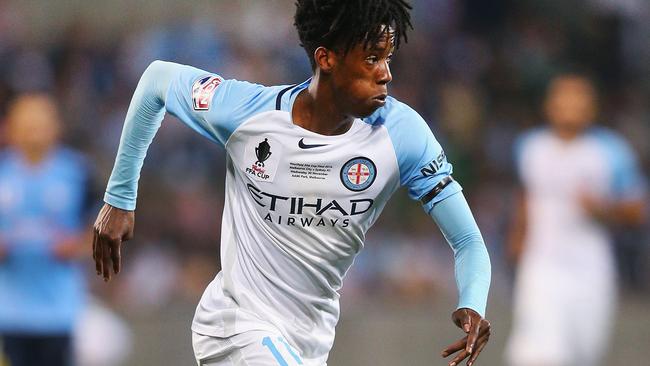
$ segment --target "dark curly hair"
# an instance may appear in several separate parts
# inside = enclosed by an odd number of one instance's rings
[[[362,42],[365,47],[376,44],[389,29],[382,25],[389,25],[394,32],[394,46],[398,49],[402,36],[405,43],[407,39],[406,32],[408,28],[413,28],[410,19],[411,4],[404,0],[297,0],[294,24],[297,28],[301,44],[307,53],[313,70],[315,67],[315,61],[313,56],[316,49],[321,46],[341,52],[345,54],[354,46]]]

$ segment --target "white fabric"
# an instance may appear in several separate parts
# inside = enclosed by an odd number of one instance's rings
[[[334,328],[339,316],[339,291],[344,276],[363,244],[365,232],[375,221],[390,196],[399,185],[399,174],[396,157],[386,127],[372,126],[357,119],[345,134],[336,136],[323,136],[298,127],[291,122],[289,112],[271,111],[256,115],[241,125],[232,135],[226,145],[227,152],[226,199],[223,216],[221,246],[222,270],[207,288],[197,308],[192,328],[195,332],[216,337],[226,337],[252,330],[280,330],[290,343],[300,349],[306,365],[323,365],[334,340]],[[345,162],[360,155],[375,165],[374,183],[359,193],[345,187],[341,175]],[[265,139],[270,146],[271,154],[259,168],[255,150]],[[299,148],[301,138],[306,145],[327,145],[314,148]],[[368,174],[358,179],[370,179]]]
[[[524,251],[518,268],[515,290],[514,326],[506,351],[506,358],[511,366],[543,365],[547,366],[598,365],[606,349],[617,297],[615,267],[610,238],[605,226],[588,215],[580,204],[581,195],[588,195],[597,199],[609,199],[614,196],[612,189],[615,170],[608,155],[608,148],[598,139],[587,134],[569,142],[563,141],[546,129],[530,136],[522,147],[520,158],[520,173],[526,194],[527,210],[527,223]]]

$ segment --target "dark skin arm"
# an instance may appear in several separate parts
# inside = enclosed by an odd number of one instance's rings
[[[467,364],[469,366],[473,365],[481,352],[488,342],[491,332],[491,327],[490,323],[475,311],[468,308],[459,308],[452,315],[452,319],[455,324],[464,331],[467,335],[454,343],[446,347],[442,352],[442,357],[447,357],[456,353],[456,356],[449,362],[449,366],[455,366],[460,364],[464,360],[469,357]]]
[[[98,275],[102,276],[105,281],[109,281],[111,277],[111,266],[114,274],[118,274],[121,269],[121,256],[120,252],[122,243],[133,238],[134,223],[135,219],[134,211],[127,211],[112,206],[108,204],[104,204],[99,213],[93,227],[93,256],[96,266],[96,271]]]
[[[638,226],[643,224],[646,220],[644,200],[638,200],[614,202],[605,202],[601,200],[595,199],[586,194],[581,197],[581,204],[584,210],[590,214],[595,219],[604,223],[623,226]]]

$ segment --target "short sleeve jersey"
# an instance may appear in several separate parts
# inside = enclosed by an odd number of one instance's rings
[[[646,184],[633,150],[621,136],[611,130],[593,127],[571,141],[565,141],[556,136],[550,129],[537,129],[526,133],[518,140],[516,154],[518,172],[527,197],[528,223],[524,260],[525,264],[570,268],[574,271],[582,269],[601,273],[605,267],[613,271],[609,232],[607,227],[586,213],[580,203],[583,196],[606,202],[620,202],[642,200],[645,194]]]
[[[406,186],[412,199],[423,200],[424,208],[428,213],[435,203],[460,191],[460,187],[451,177],[452,167],[425,121],[408,106],[390,97],[385,105],[368,118],[355,120],[346,133],[333,136],[321,135],[302,128],[292,122],[291,109],[296,96],[309,85],[310,79],[300,85],[267,87],[235,80],[225,80],[220,76],[187,66],[180,66],[166,92],[165,105],[166,110],[212,141],[225,147],[227,154],[226,197],[222,223],[221,250],[222,270],[206,290],[196,311],[192,329],[199,333],[221,337],[255,329],[278,329],[299,350],[306,363],[323,364],[333,344],[335,326],[339,316],[339,293],[344,275],[363,246],[366,231],[373,225],[392,193],[401,185]]]

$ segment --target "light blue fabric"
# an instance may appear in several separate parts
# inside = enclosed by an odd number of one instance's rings
[[[81,269],[77,262],[59,260],[53,254],[53,248],[64,238],[76,235],[84,228],[82,223],[86,185],[86,167],[82,158],[73,151],[58,149],[37,166],[29,166],[16,151],[8,151],[0,157],[0,243],[7,251],[7,255],[0,263],[0,333],[51,334],[71,331],[85,300],[85,286]]]
[[[488,295],[491,279],[491,265],[489,256],[483,239],[464,196],[460,191],[436,203],[430,213],[454,252],[456,281],[459,294],[459,301],[458,308],[469,308],[478,312],[481,316],[485,316]]]
[[[235,80],[224,80],[215,89],[209,110],[194,110],[192,89],[195,82],[204,78],[221,76],[189,66],[155,60],[144,72],[134,93],[126,116],[115,164],[109,181],[104,200],[111,205],[126,210],[134,210],[136,206],[137,186],[142,166],[149,146],[162,122],[165,112],[168,111],[197,132],[223,147],[236,128],[254,114],[275,108],[275,97],[282,86],[268,87]]]
[[[412,199],[419,200],[433,189],[443,179],[453,174],[453,167],[448,161],[441,146],[435,138],[428,125],[418,113],[405,104],[398,101],[388,96],[386,105],[364,120],[367,123],[374,125],[384,125],[387,129],[395,150],[399,167],[401,185],[407,187],[409,195]],[[436,203],[456,193],[461,191],[461,186],[455,181],[450,184],[432,200],[424,205],[424,209],[428,214]]]
[[[637,158],[631,147],[623,137],[611,130],[600,127],[589,129],[587,136],[589,138],[595,138],[604,151],[613,172],[611,191],[614,199],[625,201],[642,200],[646,192],[647,184],[644,177],[641,172]]]

